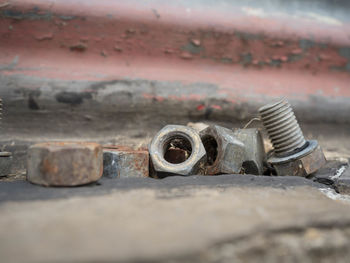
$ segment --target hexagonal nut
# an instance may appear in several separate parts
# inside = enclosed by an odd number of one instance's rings
[[[325,157],[321,148],[316,141],[308,141],[309,146],[299,153],[295,154],[292,156],[283,159],[289,158],[288,162],[285,160],[281,162],[276,162],[276,160],[283,158],[271,158],[268,160],[273,166],[276,169],[277,175],[290,176],[301,176],[305,177],[315,172],[323,166],[326,162]]]
[[[148,151],[143,149],[135,150],[129,147],[121,146],[110,145],[108,146],[103,146],[103,176],[108,178],[131,177],[149,177],[149,155]]]
[[[150,143],[149,150],[152,166],[158,177],[163,177],[169,175],[185,175],[183,176],[198,174],[202,173],[202,171],[206,158],[206,152],[199,136],[195,130],[189,127],[178,125],[167,125],[157,133]]]
[[[208,127],[209,125],[205,123],[199,122],[190,122],[186,124],[188,125],[187,126],[191,128],[192,128],[198,132],[200,132]]]
[[[205,174],[213,175],[218,174],[226,173],[227,174],[233,174],[240,173],[241,171],[245,155],[245,147],[243,143],[235,137],[233,131],[229,129],[216,125],[212,125],[205,129],[200,132],[200,136],[207,153],[207,163],[205,169]]]
[[[27,180],[33,183],[48,186],[73,186],[87,184],[98,180],[102,176],[103,166],[102,147],[98,144],[94,143],[76,142],[48,142],[34,145],[28,149],[27,160]]]
[[[255,128],[251,128],[249,129],[238,129],[234,131],[234,136],[244,144],[245,148],[245,157],[242,166],[246,174],[262,175],[264,171],[264,161],[266,160],[266,156],[264,147],[264,143],[261,134],[259,130]]]

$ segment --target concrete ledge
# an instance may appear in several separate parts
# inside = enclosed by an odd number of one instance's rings
[[[25,202],[5,202],[0,205],[0,245],[1,258],[7,262],[170,262],[216,262],[221,260],[238,258],[245,262],[260,262],[262,258],[270,262],[290,261],[296,258],[302,261],[330,261],[335,258],[339,262],[347,262],[349,254],[349,205],[329,199],[316,189],[308,187],[295,187],[286,189],[263,187],[265,188],[233,187],[223,188],[219,185],[215,188],[198,187],[182,190],[177,188],[141,189],[126,191],[115,190],[109,194],[99,196]]]
[[[80,187],[44,187],[32,184],[25,180],[21,180],[10,182],[1,182],[0,187],[0,202],[17,201],[28,201],[39,200],[60,199],[84,196],[97,196],[105,194],[109,194],[116,191],[123,192],[138,189],[155,189],[167,191],[171,191],[175,189],[185,192],[191,189],[199,189],[203,187],[224,189],[232,187],[268,187],[285,189],[300,186],[307,186],[317,188],[327,188],[322,184],[300,177],[280,176],[268,176],[240,175],[203,176],[192,176],[188,177],[174,176],[168,177],[164,179],[142,178],[102,178],[96,183]]]

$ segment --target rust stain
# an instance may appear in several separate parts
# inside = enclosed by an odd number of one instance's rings
[[[94,149],[94,153],[96,160],[98,158],[101,152],[99,147],[97,147]]]
[[[57,165],[53,164],[50,160],[46,159],[45,158],[42,162],[41,168],[41,172],[44,174],[48,174],[55,175],[58,173],[58,169]]]
[[[122,157],[120,163],[118,164],[119,170],[118,168],[118,173],[122,173],[126,172],[136,176],[141,174],[144,178],[149,176],[149,154],[147,150],[143,149],[132,149],[131,147],[118,145],[106,145],[102,148],[108,152],[113,152],[117,155]]]
[[[148,152],[147,154],[143,152],[143,153],[138,152],[131,155],[129,155],[130,161],[131,159],[130,165],[134,167],[132,168],[140,172],[143,177],[148,177],[149,175],[149,161]]]
[[[111,150],[122,151],[133,151],[133,149],[131,147],[123,145],[103,145],[103,149]]]

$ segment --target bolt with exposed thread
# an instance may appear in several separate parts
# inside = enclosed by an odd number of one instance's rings
[[[266,105],[260,108],[259,111],[260,117],[264,126],[273,145],[275,154],[277,156],[285,156],[290,154],[301,149],[306,145],[306,141],[292,109],[290,105],[287,100],[283,99],[278,102]]]

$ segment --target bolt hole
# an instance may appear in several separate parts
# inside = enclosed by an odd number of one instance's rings
[[[164,159],[168,162],[173,164],[177,164],[185,162],[191,155],[192,153],[192,148],[191,144],[189,140],[181,136],[176,136],[168,139],[164,147]]]
[[[207,155],[207,162],[209,166],[214,164],[214,163],[216,160],[218,153],[218,146],[217,142],[213,136],[207,135],[202,138],[202,142],[205,148]]]

